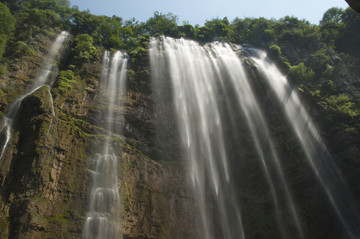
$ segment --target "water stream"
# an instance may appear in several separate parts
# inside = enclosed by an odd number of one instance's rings
[[[110,239],[121,238],[121,234],[119,229],[120,223],[120,201],[118,189],[118,159],[111,145],[111,138],[114,133],[119,134],[116,127],[116,123],[122,120],[123,114],[116,110],[123,104],[122,98],[125,94],[125,86],[127,63],[127,56],[118,50],[110,60],[110,54],[107,50],[104,54],[101,81],[102,85],[107,97],[103,100],[106,108],[104,116],[105,121],[104,126],[107,133],[101,148],[102,150],[96,154],[91,160],[91,166],[89,170],[92,180],[92,184],[89,203],[89,209],[83,231],[83,239]]]
[[[227,94],[225,85],[231,85],[238,96],[236,106],[244,113],[260,161],[271,189],[272,195],[276,210],[280,211],[281,203],[284,203],[294,220],[296,229],[302,239],[302,231],[294,204],[283,175],[282,170],[272,143],[263,117],[248,83],[240,60],[228,44],[215,43],[202,46],[195,42],[181,39],[161,38],[162,40],[152,39],[150,43],[150,56],[153,77],[155,81],[160,74],[164,74],[162,67],[165,58],[169,67],[170,75],[174,93],[174,101],[179,119],[180,133],[185,147],[186,155],[190,164],[189,171],[194,193],[197,200],[202,222],[202,230],[206,238],[245,238],[243,227],[240,207],[229,171],[229,161],[225,145],[227,135],[224,132],[221,112],[224,104],[230,107],[230,99],[221,100],[218,96]],[[221,216],[219,222],[221,226],[220,232],[214,232],[211,224],[213,224],[207,205],[209,198],[216,203],[215,214]],[[279,194],[275,184],[274,173],[270,172],[268,161],[265,157],[265,152],[269,151],[276,165],[277,179],[284,195]],[[286,229],[282,218],[278,216],[279,223],[285,239],[287,235]],[[229,114],[230,121],[234,123],[235,119]]]
[[[282,106],[287,117],[301,145],[309,164],[320,182],[331,204],[341,223],[342,223],[349,238],[360,238],[360,231],[358,227],[360,225],[359,210],[352,195],[348,190],[346,184],[343,180],[343,177],[335,164],[334,160],[322,140],[316,128],[309,115],[302,104],[299,97],[294,89],[290,85],[285,76],[279,70],[276,66],[267,56],[265,52],[254,49],[249,49],[254,53],[252,58],[256,63],[258,68],[265,77],[270,87],[275,93],[278,100]]]
[[[21,104],[24,99],[33,93],[40,88],[45,85],[51,86],[56,78],[48,76],[57,69],[56,62],[59,52],[68,36],[68,32],[64,31],[57,36],[45,58],[30,86],[25,92],[25,93],[16,98],[10,105],[7,110],[3,120],[0,133],[1,137],[1,141],[3,144],[0,153],[0,159],[2,158],[5,151],[9,142],[11,137],[11,133],[12,125],[14,119],[17,114]],[[52,96],[51,99],[52,102]]]
[[[244,138],[243,134],[248,134],[248,146],[253,148],[254,154],[250,158],[254,158],[261,165],[273,205],[273,216],[277,223],[279,234],[282,238],[306,238],[301,217],[289,183],[284,172],[282,162],[275,146],[276,139],[272,138],[267,120],[259,103],[250,78],[238,51],[245,51],[242,47],[218,42],[202,45],[190,40],[163,37],[150,39],[150,61],[153,84],[160,87],[168,79],[176,112],[176,118],[185,156],[189,164],[188,168],[190,183],[192,187],[200,217],[200,236],[207,239],[224,238],[246,238],[245,219],[241,209],[241,198],[235,177],[239,180],[240,176],[233,174],[238,171],[232,167],[240,164],[241,159],[233,155],[241,155],[240,138]],[[314,126],[295,93],[291,91],[286,79],[273,64],[263,58],[261,54],[257,54],[253,59],[280,101],[279,108],[284,107],[287,116],[301,144],[310,164],[322,185],[347,233],[349,238],[358,238],[354,226],[358,224],[356,211],[350,212],[356,208],[339,173]],[[239,142],[237,148],[232,147],[235,143]],[[240,133],[237,129],[246,129]]]

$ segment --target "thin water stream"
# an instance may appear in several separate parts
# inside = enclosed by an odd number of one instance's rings
[[[33,93],[40,88],[45,85],[51,86],[56,78],[49,78],[50,74],[54,71],[56,67],[55,63],[58,56],[59,52],[63,45],[69,34],[65,31],[62,31],[57,37],[53,43],[42,64],[36,76],[32,82],[29,88],[26,92],[15,99],[10,105],[2,121],[2,124],[0,134],[2,138],[1,141],[4,142],[1,148],[0,155],[0,159],[2,158],[5,151],[10,140],[11,136],[11,132],[13,121],[17,114],[21,104],[24,99]],[[51,98],[52,107],[53,107],[52,96]]]
[[[109,51],[105,51],[103,60],[102,75],[101,82],[107,97],[102,100],[106,103],[105,118],[105,123],[104,127],[107,132],[107,134],[102,145],[102,150],[96,154],[91,159],[91,166],[89,170],[91,176],[92,182],[89,204],[89,210],[87,214],[83,232],[83,239],[114,239],[122,237],[119,229],[120,223],[120,199],[118,189],[118,159],[111,145],[111,137],[113,133],[120,133],[115,131],[115,125],[119,118],[123,117],[123,114],[115,112],[115,108],[121,107],[122,103],[120,99],[125,93],[125,86],[127,63],[127,56],[118,50],[111,59]]]

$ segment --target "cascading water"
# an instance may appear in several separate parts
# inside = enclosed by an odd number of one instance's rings
[[[102,152],[98,152],[92,160],[91,165],[90,172],[92,180],[92,185],[89,203],[89,209],[83,231],[83,239],[112,239],[119,238],[120,234],[119,228],[120,222],[120,202],[117,179],[118,177],[118,159],[111,146],[111,137],[115,134],[120,134],[116,128],[116,123],[122,121],[123,115],[115,110],[122,106],[122,97],[125,96],[125,86],[127,62],[126,56],[121,52],[116,52],[110,62],[110,55],[108,51],[104,53],[102,76],[101,81],[107,96],[104,100],[107,108],[104,116],[105,120],[104,128],[108,132],[102,146]]]
[[[1,140],[3,143],[0,154],[0,159],[1,159],[8,144],[11,137],[11,133],[12,123],[16,115],[23,100],[28,96],[35,92],[36,90],[45,85],[51,86],[56,78],[49,78],[50,74],[55,70],[57,70],[53,68],[56,67],[55,62],[60,50],[68,36],[68,32],[64,31],[58,35],[56,39],[53,43],[40,68],[36,76],[32,82],[29,89],[25,93],[14,100],[11,104],[7,111],[2,123],[0,134],[2,139]]]
[[[282,166],[280,158],[270,133],[266,119],[258,102],[249,77],[246,75],[243,63],[238,54],[239,47],[224,43],[212,43],[202,46],[193,41],[163,37],[150,39],[150,60],[153,83],[156,87],[160,86],[165,79],[170,79],[180,136],[183,143],[183,149],[189,164],[189,176],[199,211],[201,226],[201,238],[211,239],[216,238],[246,238],[246,228],[243,223],[248,219],[240,211],[241,194],[236,186],[235,176],[239,180],[236,170],[232,168],[234,163],[240,165],[241,158],[237,159],[235,155],[241,155],[241,144],[235,149],[231,146],[241,138],[240,134],[249,134],[251,142],[247,144],[254,149],[254,155],[250,158],[257,158],[267,182],[274,210],[273,216],[277,222],[279,234],[282,238],[305,238],[301,217],[298,211]],[[324,147],[319,138],[307,115],[301,115],[305,112],[298,99],[281,92],[288,88],[286,83],[272,83],[275,91],[279,88],[278,97],[289,99],[284,106],[295,131],[303,146],[311,164],[323,185],[331,201],[337,201],[347,193],[338,192],[343,195],[335,197],[335,188],[344,186],[338,182],[340,178],[336,170],[330,168],[330,174],[324,175],[331,163],[319,169],[321,164],[316,162],[314,158],[324,153]],[[350,229],[342,213],[344,205],[340,206],[338,202],[332,202],[346,229]],[[264,66],[265,60],[254,59],[266,75],[268,70],[275,71]],[[246,125],[246,132],[238,132],[239,127],[240,121]],[[334,184],[334,188],[326,185],[326,180]],[[270,81],[277,77],[267,75]],[[351,201],[343,198],[342,204]],[[348,234],[353,239],[354,231]],[[337,179],[329,179],[331,174]],[[290,110],[299,112],[295,115]]]
[[[242,226],[241,212],[235,196],[228,170],[227,157],[225,150],[221,120],[215,97],[217,89],[217,78],[210,57],[207,56],[210,50],[200,47],[196,42],[181,40],[177,41],[170,38],[162,38],[160,43],[155,39],[151,39],[150,44],[150,63],[154,81],[160,79],[160,75],[164,74],[163,67],[167,57],[172,82],[174,89],[174,99],[177,112],[179,117],[180,133],[190,165],[190,176],[199,209],[204,238],[210,239],[215,237],[215,233],[212,229],[211,224],[211,216],[207,209],[207,201],[209,194],[216,204],[217,213],[221,218],[221,228],[224,238],[244,238],[244,232]],[[231,228],[231,224],[238,225]],[[212,191],[207,195],[208,190]]]
[[[155,80],[164,72],[156,66],[162,67],[164,59],[168,59],[170,74],[174,90],[174,101],[179,116],[180,132],[185,145],[190,164],[190,177],[199,206],[203,230],[205,238],[215,238],[217,234],[224,238],[245,238],[239,204],[234,192],[233,183],[229,174],[227,153],[225,149],[225,137],[223,127],[224,123],[221,117],[221,107],[218,96],[226,94],[225,84],[231,84],[237,95],[238,106],[244,112],[257,152],[258,156],[261,161],[272,192],[276,209],[280,210],[282,201],[294,218],[296,230],[302,235],[302,231],[294,205],[273,146],[263,117],[248,83],[240,60],[228,44],[213,43],[203,47],[193,41],[179,40],[174,40],[170,38],[163,38],[161,42],[152,39],[150,52],[152,71]],[[210,188],[212,192],[210,197],[216,202],[216,213],[220,215],[221,231],[216,233],[212,231],[209,212],[206,207],[206,202],[210,196],[207,192]],[[277,179],[280,183],[281,190],[286,194],[280,203],[280,196],[274,185],[275,181],[274,176],[270,171],[265,155],[265,151],[270,151],[275,162],[278,175]],[[281,218],[278,217],[284,236],[287,235]],[[230,107],[230,102],[226,99],[224,103]],[[235,120],[230,117],[230,121],[233,125]]]
[[[286,78],[272,62],[267,58],[267,54],[262,51],[254,49],[249,50],[254,53],[252,58],[257,64],[259,69],[264,76],[268,83],[275,93],[277,98],[281,104],[288,119],[301,145],[309,163],[328,197],[331,204],[341,223],[342,223],[349,238],[360,238],[360,233],[359,224],[360,226],[359,210],[352,196],[348,190],[341,174],[337,168],[331,155],[328,151],[308,114],[302,105],[299,98],[294,89],[292,89]]]

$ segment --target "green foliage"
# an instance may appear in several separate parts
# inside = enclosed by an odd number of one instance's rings
[[[27,41],[35,36],[40,33],[45,33],[48,31],[54,31],[54,28],[61,26],[61,20],[58,15],[54,11],[50,10],[36,9],[25,9],[27,10],[20,11],[15,13],[15,16],[17,23],[15,34],[17,37],[16,39],[19,41]]]
[[[307,21],[298,19],[293,17],[286,16],[275,23],[274,29],[279,41],[290,41],[294,44],[301,46],[308,46],[320,41],[320,35],[317,26],[311,24]]]
[[[289,71],[289,76],[293,79],[298,82],[306,81],[308,82],[314,79],[315,74],[314,73],[311,68],[306,67],[304,63],[302,62],[299,63],[299,64],[292,66],[290,66]]]
[[[329,64],[331,64],[331,60],[329,55],[327,54],[327,50],[323,48],[310,55],[309,64],[310,62],[311,67],[316,73],[320,74],[324,72]]]
[[[67,92],[72,88],[72,84],[76,81],[74,79],[74,75],[73,71],[69,70],[65,70],[67,71],[61,71],[59,74],[57,82],[57,88],[62,95],[66,95]]]
[[[4,53],[6,44],[8,40],[12,35],[14,30],[15,30],[15,19],[10,12],[9,8],[4,4],[0,2],[0,59],[1,59]]]
[[[124,47],[124,42],[130,37],[134,35],[134,31],[140,31],[138,26],[134,23],[130,21],[125,22],[128,25],[123,25],[122,18],[115,16],[111,17],[101,16],[97,16],[93,15],[88,12],[83,12],[75,11],[73,15],[73,22],[71,26],[71,30],[75,35],[80,34],[87,34],[93,38],[94,44],[102,45],[107,48],[112,48],[119,49]]]
[[[277,58],[281,56],[281,49],[278,45],[274,44],[269,47],[269,51],[273,56],[277,57]]]
[[[74,58],[82,62],[88,62],[95,57],[96,53],[96,49],[93,45],[93,41],[92,37],[87,34],[79,34],[81,35],[77,35],[75,39],[76,45],[74,48],[73,53],[74,51]]]
[[[272,20],[268,20],[264,18],[260,18],[256,19],[248,18],[242,19],[236,18],[232,24],[233,31],[231,41],[238,43],[250,43],[256,46],[266,48],[275,40],[275,36],[274,27],[275,22]]]
[[[143,55],[147,53],[148,51],[149,35],[143,35],[143,36],[135,38],[129,38],[127,42],[127,51],[128,51],[131,58],[132,63],[136,64],[136,63],[142,59]]]
[[[319,26],[311,24],[307,21],[293,17],[287,16],[278,20],[261,18],[236,18],[231,24],[226,17],[222,19],[216,18],[205,22],[204,26],[193,26],[186,22],[178,26],[178,17],[171,13],[164,14],[157,12],[145,22],[139,22],[134,19],[124,21],[119,17],[96,16],[87,11],[79,11],[77,7],[70,8],[69,0],[19,0],[7,2],[13,12],[13,18],[8,8],[0,2],[0,33],[7,37],[0,37],[0,58],[5,48],[6,40],[10,39],[11,49],[7,50],[5,55],[16,58],[26,55],[35,55],[34,47],[31,43],[32,39],[40,33],[55,33],[63,29],[69,29],[75,38],[71,54],[72,58],[68,64],[74,64],[65,71],[61,71],[58,78],[58,89],[62,93],[70,92],[75,80],[74,72],[78,66],[85,67],[91,67],[89,63],[97,59],[98,55],[97,45],[109,49],[125,50],[129,54],[131,61],[131,69],[129,69],[130,82],[138,89],[146,80],[148,75],[146,61],[149,37],[165,35],[177,38],[184,37],[204,42],[219,40],[229,41],[235,43],[249,43],[255,46],[268,50],[269,54],[275,57],[291,79],[300,84],[306,85],[311,92],[320,97],[323,92],[336,94],[336,89],[332,80],[336,75],[336,66],[332,50],[340,51],[340,56],[351,70],[360,73],[360,30],[360,20],[351,9],[332,8],[325,12]],[[6,66],[10,62],[0,62],[0,73],[6,73]],[[323,86],[315,87],[320,81],[314,79],[322,79]],[[10,38],[16,24],[15,34]],[[329,98],[332,103],[335,99]],[[300,52],[306,52],[303,56]]]
[[[201,28],[200,29],[199,35],[201,35],[200,40],[206,41],[221,40],[229,39],[229,38],[232,34],[232,29],[230,24],[227,18],[226,17],[222,19],[217,18],[210,21],[206,21],[205,26]]]
[[[329,45],[333,45],[341,32],[343,31],[344,25],[343,23],[342,25],[342,20],[344,12],[342,9],[338,8],[331,8],[325,12],[321,21],[320,22],[321,33],[323,41],[325,42]]]
[[[7,68],[4,64],[0,64],[0,76],[6,74],[7,72]]]
[[[352,9],[348,8],[349,9],[345,10],[342,16],[342,23],[339,25],[343,25],[339,34],[336,39],[335,46],[338,50],[348,53],[358,58],[360,58],[360,30],[359,32],[360,26],[360,19],[357,15]]]
[[[358,116],[360,112],[358,108],[357,110],[355,107],[355,103],[351,101],[351,99],[348,95],[344,94],[341,94],[337,95],[332,95],[326,100],[329,108],[331,108],[330,109],[349,116],[352,117]]]
[[[27,44],[26,42],[22,41],[18,41],[14,43],[12,43],[11,48],[12,49],[8,49],[8,54],[10,54],[14,57],[19,58],[26,55],[34,56],[37,54],[32,46]]]
[[[181,26],[178,26],[178,29],[180,33],[179,35],[183,37],[189,38],[190,39],[194,39],[198,36],[199,30],[199,28],[195,28],[191,25],[187,23],[185,23]]]
[[[171,13],[165,14],[164,14],[157,12],[155,12],[153,17],[152,17],[145,23],[144,27],[146,31],[149,35],[156,36],[166,35],[168,36],[177,37],[179,36],[179,32],[177,27],[177,23],[178,17]]]
[[[343,9],[334,7],[329,9],[324,13],[322,20],[320,21],[320,25],[324,25],[324,24],[332,22],[333,23],[338,24],[342,22]]]

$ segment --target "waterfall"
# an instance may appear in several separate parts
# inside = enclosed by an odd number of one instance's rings
[[[89,170],[92,180],[92,184],[89,203],[89,209],[83,231],[83,239],[104,239],[102,238],[112,239],[119,238],[120,234],[119,228],[120,214],[120,202],[117,179],[118,177],[118,159],[111,145],[111,137],[115,134],[120,133],[115,124],[123,121],[123,114],[116,111],[122,106],[123,98],[125,95],[125,83],[126,77],[127,59],[126,55],[119,51],[115,53],[110,61],[110,52],[105,51],[103,61],[101,79],[106,97],[106,99],[102,99],[106,108],[103,118],[105,119],[104,127],[107,132],[101,151],[95,154],[91,161],[91,166]]]
[[[284,111],[303,149],[309,164],[320,182],[331,204],[341,223],[342,223],[349,238],[359,238],[360,234],[359,225],[360,225],[359,210],[352,196],[348,190],[346,184],[331,155],[328,151],[310,117],[301,103],[298,95],[288,82],[286,78],[279,70],[267,57],[266,53],[262,51],[254,49],[249,49],[254,53],[252,58],[257,64],[259,69],[264,76],[272,90],[274,91],[278,100],[284,109]]]
[[[50,96],[50,101],[52,108],[52,113],[49,126],[48,129],[45,139],[46,142],[50,134],[50,132],[53,126],[53,120],[56,115],[55,110],[53,99],[52,92],[51,94],[51,90],[52,89],[48,88],[49,98]]]
[[[223,128],[226,123],[235,124],[235,120],[230,114],[227,119],[222,119],[223,108],[230,108],[233,103],[228,99],[222,99],[224,95],[228,94],[226,87],[227,83],[237,94],[236,104],[238,109],[244,113],[257,152],[258,158],[263,166],[271,191],[276,210],[280,211],[284,203],[294,221],[294,225],[301,239],[303,234],[294,204],[283,174],[280,162],[271,141],[266,124],[246,77],[240,60],[229,44],[214,43],[201,46],[196,42],[179,39],[163,38],[160,40],[152,39],[150,43],[150,55],[152,75],[155,81],[164,73],[163,64],[168,64],[174,97],[174,102],[178,116],[178,121],[180,132],[184,145],[186,156],[189,160],[189,173],[200,213],[204,238],[245,238],[239,202],[233,184],[229,170],[229,161],[225,144],[228,140]],[[208,199],[215,202],[215,213],[219,218],[221,225],[220,232],[214,232],[212,227],[211,216],[214,212],[209,212],[206,206]],[[277,175],[270,171],[268,161],[265,157],[266,151],[271,153]],[[288,235],[282,218],[278,217],[279,223],[285,239]],[[276,180],[280,186],[274,186]],[[279,191],[284,192],[282,196]]]
[[[68,36],[68,32],[64,31],[57,36],[45,58],[29,88],[26,92],[15,99],[10,105],[7,110],[6,114],[3,119],[0,133],[2,144],[0,155],[0,159],[1,159],[11,138],[11,130],[13,121],[18,112],[19,109],[22,102],[25,98],[33,93],[38,89],[45,85],[51,86],[54,82],[55,78],[49,77],[51,73],[56,70],[56,59],[59,54],[59,52]]]
[[[216,203],[216,213],[220,216],[221,228],[224,238],[244,238],[244,233],[242,225],[241,211],[234,194],[228,167],[227,157],[225,149],[221,119],[216,99],[218,78],[214,69],[212,59],[208,56],[210,49],[203,48],[193,41],[179,40],[168,38],[161,38],[160,42],[154,38],[150,40],[150,60],[152,76],[154,81],[160,79],[167,69],[163,70],[165,63],[168,64],[174,97],[174,102],[179,119],[179,129],[189,163],[189,175],[199,209],[203,238],[211,239],[215,237],[215,233],[212,229],[211,214],[207,209],[207,200],[211,197]],[[230,228],[231,223],[238,226]]]
[[[244,209],[239,179],[249,179],[245,176],[239,176],[237,172],[246,172],[247,168],[237,170],[233,165],[250,165],[253,158],[261,168],[264,180],[267,184],[268,197],[273,206],[272,216],[278,231],[276,238],[306,238],[302,223],[303,219],[292,192],[282,165],[283,160],[278,152],[265,115],[254,88],[254,83],[244,66],[243,60],[238,53],[251,51],[238,46],[217,42],[202,45],[190,40],[162,37],[150,39],[150,62],[153,84],[158,88],[170,89],[172,93],[172,100],[175,107],[176,117],[184,155],[188,163],[188,177],[193,191],[199,214],[201,238],[211,239],[218,238],[246,238],[247,219],[244,215]],[[284,76],[268,61],[258,57],[251,57],[265,77],[281,103],[277,105],[284,110],[301,144],[310,164],[322,185],[350,238],[355,238],[356,232],[350,228],[358,223],[356,211],[351,213],[355,204],[342,181],[341,177],[310,119],[295,93],[290,88]],[[242,151],[244,147],[252,155],[243,158]],[[251,161],[242,163],[242,160]]]

